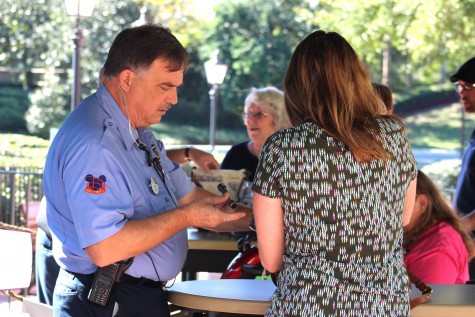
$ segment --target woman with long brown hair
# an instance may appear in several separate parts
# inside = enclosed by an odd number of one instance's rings
[[[263,265],[270,273],[279,271],[276,290],[266,316],[410,316],[409,285],[402,252],[403,225],[409,222],[415,195],[416,163],[400,120],[392,116],[385,115],[385,106],[373,88],[368,71],[348,42],[338,34],[319,30],[311,34],[298,45],[291,58],[284,78],[284,92],[286,107],[293,127],[277,132],[268,138],[261,152],[253,186],[254,193],[253,204],[260,258]]]
[[[427,284],[465,284],[469,279],[468,263],[475,255],[475,245],[470,233],[464,226],[456,212],[444,197],[431,179],[421,171],[418,172],[415,203],[411,219],[408,225],[404,227],[404,244],[406,252],[405,261],[407,268],[422,281]]]

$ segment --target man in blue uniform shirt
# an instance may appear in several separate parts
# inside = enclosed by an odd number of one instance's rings
[[[180,167],[168,159],[162,142],[157,141],[148,127],[158,122],[177,101],[177,89],[182,83],[188,63],[187,52],[167,28],[155,25],[146,25],[121,31],[111,46],[104,68],[104,81],[97,91],[82,102],[67,118],[59,130],[51,146],[46,161],[43,184],[46,200],[47,218],[53,239],[53,254],[61,268],[54,292],[54,311],[56,316],[112,316],[114,311],[115,316],[170,316],[162,282],[172,279],[181,271],[187,252],[187,227],[192,226],[221,231],[233,231],[246,230],[249,222],[249,210],[234,211],[228,205],[229,194],[219,197],[193,185]],[[132,263],[112,289],[109,300],[104,306],[91,302],[88,297],[97,268],[133,258]]]
[[[465,215],[464,220],[467,225],[472,231],[475,230],[475,152],[475,130],[474,130],[463,156],[461,169],[454,197],[454,207]],[[460,99],[463,109],[467,113],[475,113],[475,56],[467,61],[450,77],[450,81],[455,83],[457,92],[459,93]]]

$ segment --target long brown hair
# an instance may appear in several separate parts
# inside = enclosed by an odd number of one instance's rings
[[[381,99],[373,89],[369,73],[349,43],[337,33],[318,30],[306,37],[296,48],[289,62],[284,79],[284,91],[287,111],[293,126],[306,122],[314,122],[349,147],[355,157],[359,161],[370,161],[375,159],[390,158],[391,154],[385,150],[377,136],[380,130],[376,117],[385,114],[385,107]]]
[[[427,198],[427,210],[422,214],[412,230],[404,233],[405,246],[409,245],[417,241],[422,234],[437,224],[443,221],[451,225],[462,237],[468,253],[468,260],[472,259],[475,255],[475,244],[470,232],[465,227],[456,212],[442,195],[440,191],[432,180],[419,169],[417,178],[416,195],[424,194]]]

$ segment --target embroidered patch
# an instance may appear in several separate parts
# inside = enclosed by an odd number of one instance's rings
[[[106,189],[106,177],[103,175],[96,177],[90,174],[89,174],[85,176],[85,179],[88,183],[85,190],[87,193],[96,194],[100,194],[105,193]]]

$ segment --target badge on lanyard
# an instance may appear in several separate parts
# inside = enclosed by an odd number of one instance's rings
[[[157,182],[155,178],[153,177],[151,177],[150,182],[149,188],[150,186],[152,190],[155,195],[158,195],[159,193],[159,187]]]

